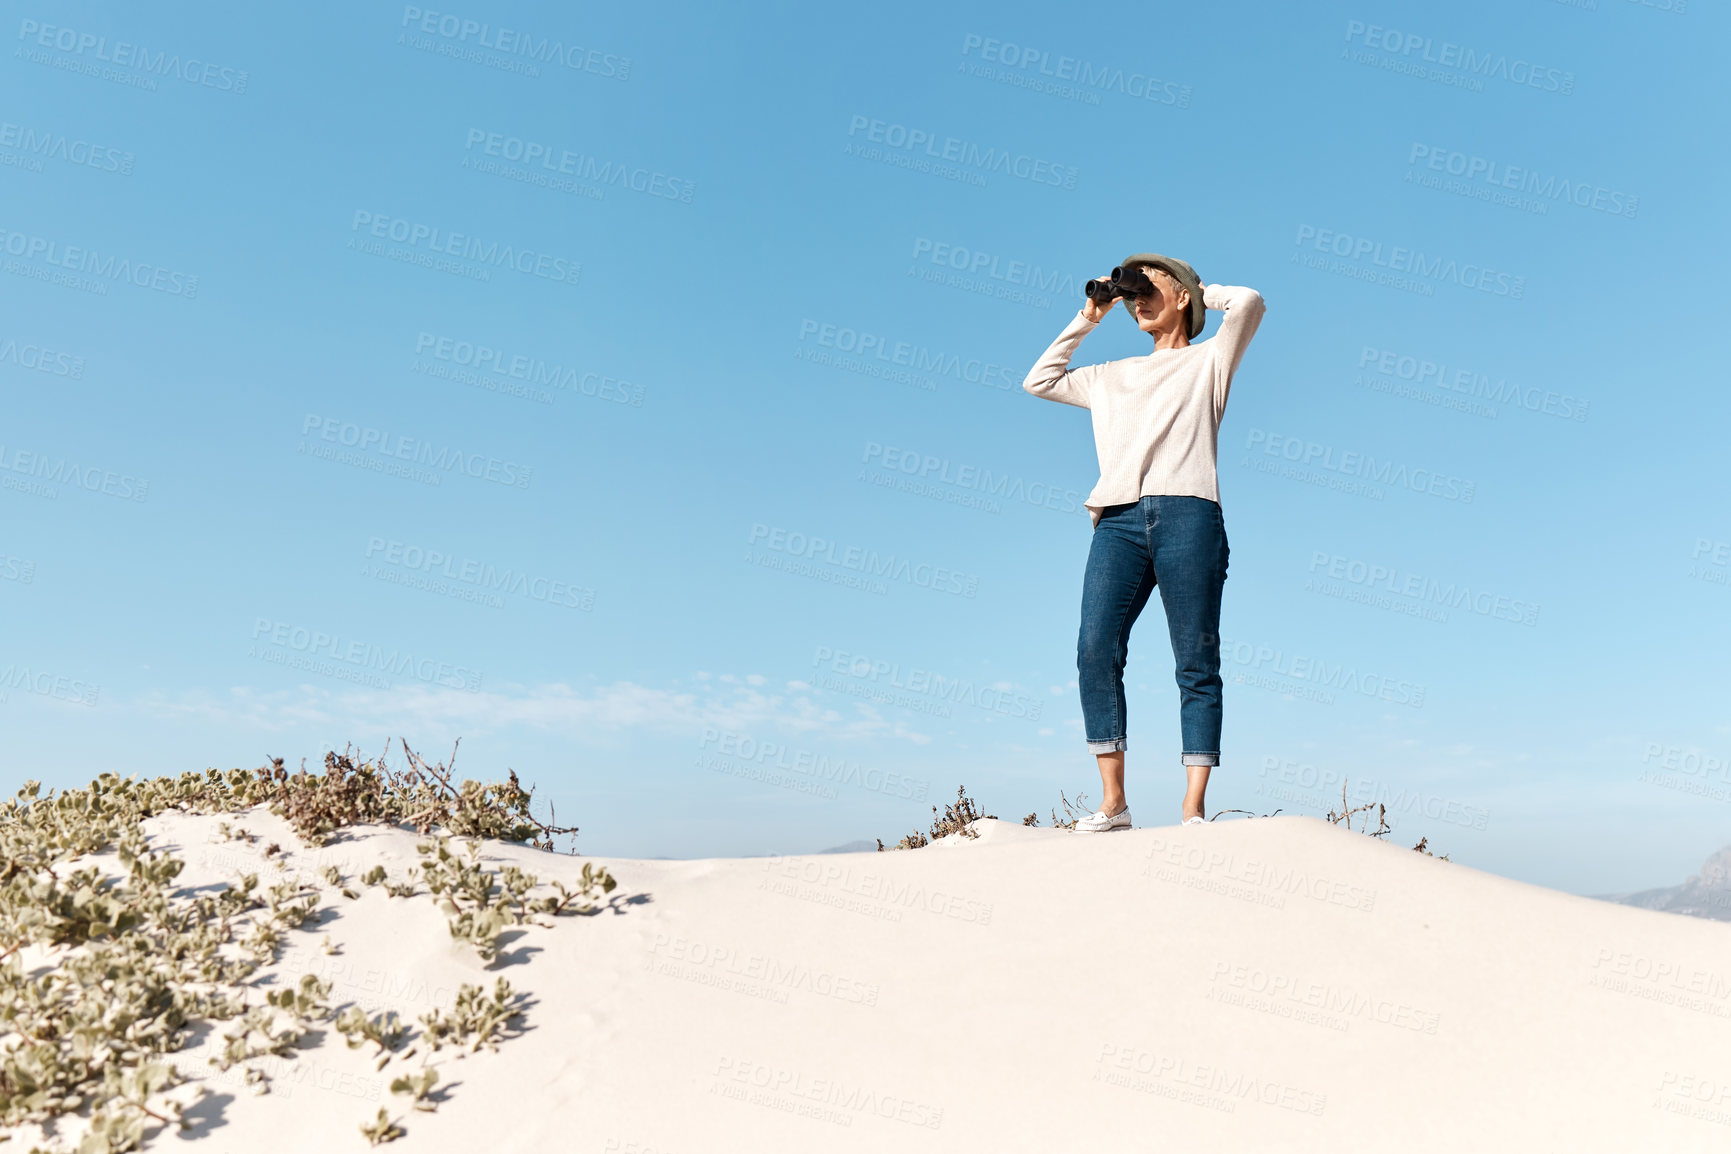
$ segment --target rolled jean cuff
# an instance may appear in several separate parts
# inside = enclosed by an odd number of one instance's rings
[[[1127,747],[1127,737],[1122,737],[1106,741],[1088,741],[1087,745],[1090,752],[1096,754],[1103,754],[1124,751]]]
[[[1185,766],[1197,765],[1208,766],[1219,766],[1220,753],[1216,752],[1183,752],[1181,762]]]

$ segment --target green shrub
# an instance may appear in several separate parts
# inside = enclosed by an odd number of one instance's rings
[[[491,837],[552,850],[554,837],[577,830],[535,820],[514,772],[507,783],[452,782],[448,766],[430,766],[405,747],[406,770],[327,753],[324,774],[288,773],[278,758],[268,767],[137,779],[103,772],[85,788],[46,793],[32,780],[0,806],[0,1042],[0,1128],[83,1116],[88,1123],[77,1154],[118,1154],[141,1146],[147,1125],[179,1122],[181,1103],[166,1094],[186,1080],[166,1057],[182,1048],[196,1025],[230,1023],[211,1065],[224,1070],[239,1066],[254,1092],[267,1092],[269,1079],[249,1061],[268,1055],[293,1057],[316,1021],[332,1019],[351,1047],[373,1042],[382,1068],[411,1035],[392,1013],[373,1020],[352,1007],[337,1014],[327,1002],[331,986],[311,973],[252,1002],[250,981],[275,962],[288,934],[319,913],[320,889],[292,878],[261,889],[255,872],[208,893],[177,890],[183,859],[150,848],[140,823],[163,812],[235,813],[266,804],[313,847],[349,825],[405,823],[424,835],[442,830],[422,875],[458,937],[492,959],[500,931],[537,915],[588,912],[618,884],[606,871],[585,863],[578,888],[535,897],[536,876],[513,866],[488,871],[474,843],[466,860],[448,852],[448,836]],[[501,977],[490,1000],[476,986],[463,986],[453,1015],[429,1014],[419,1035],[434,1049],[452,1044],[493,1049],[521,1015],[520,998]],[[391,1083],[418,1110],[432,1109],[436,1073],[424,1065]],[[383,1108],[361,1131],[375,1144],[405,1133]],[[412,896],[416,883],[392,883],[377,866],[361,877],[363,885],[383,884],[390,896]],[[256,835],[222,822],[218,837],[252,843]],[[23,966],[26,947],[44,952],[51,965]],[[357,898],[333,866],[325,879]],[[274,842],[262,852],[281,869]]]

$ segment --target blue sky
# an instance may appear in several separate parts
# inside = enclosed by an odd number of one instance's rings
[[[1081,302],[1078,285],[1136,250],[1181,255],[1208,281],[1258,288],[1269,310],[1238,374],[1220,440],[1220,482],[1233,556],[1225,600],[1226,731],[1210,807],[1320,814],[1340,791],[1390,804],[1397,833],[1480,868],[1583,893],[1674,883],[1731,838],[1731,525],[1724,465],[1725,377],[1709,343],[1722,309],[1724,134],[1723,17],[1706,5],[1510,3],[1115,7],[1082,17],[1041,6],[883,6],[814,15],[807,7],[309,6],[292,15],[195,4],[148,15],[118,4],[10,5],[0,100],[0,415],[0,723],[9,782],[252,765],[400,737],[480,778],[517,770],[597,854],[688,857],[810,850],[921,827],[958,784],[1009,819],[1099,787],[1081,733],[1073,657],[1095,463],[1086,414],[1024,395],[1020,379]],[[1141,824],[1174,820],[1182,782],[1169,651],[1154,609],[1131,644],[1130,801]],[[1116,313],[1083,343],[1076,364],[1144,354],[1148,340]]]

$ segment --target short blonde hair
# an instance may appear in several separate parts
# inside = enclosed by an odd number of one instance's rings
[[[1151,280],[1157,275],[1165,282],[1162,287],[1167,290],[1176,304],[1179,293],[1188,293],[1188,288],[1182,284],[1168,270],[1152,264],[1139,264],[1133,266]]]

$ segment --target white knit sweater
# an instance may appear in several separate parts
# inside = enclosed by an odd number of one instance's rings
[[[1026,376],[1023,388],[1033,395],[1090,410],[1101,477],[1085,503],[1096,526],[1105,507],[1136,502],[1144,495],[1191,495],[1219,502],[1216,466],[1218,428],[1227,403],[1232,378],[1266,308],[1258,291],[1239,286],[1209,285],[1202,290],[1205,307],[1224,310],[1225,316],[1215,337],[1181,348],[1158,350],[1144,356],[1069,369],[1068,362],[1083,338],[1097,326],[1079,311]]]

